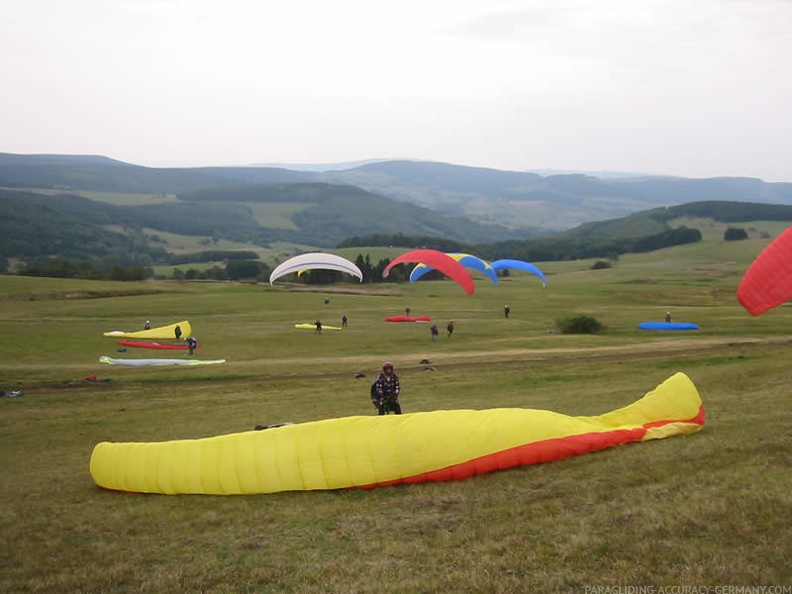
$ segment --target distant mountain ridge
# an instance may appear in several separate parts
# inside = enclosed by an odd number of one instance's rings
[[[436,162],[403,160],[371,161],[347,169],[297,170],[284,167],[233,167],[151,168],[125,163],[101,156],[83,155],[19,155],[0,152],[0,188],[46,188],[73,192],[88,191],[127,193],[186,195],[190,193],[239,186],[320,182],[334,185],[355,186],[373,194],[433,211],[440,217],[451,216],[490,226],[495,237],[499,228],[530,234],[567,230],[584,223],[617,218],[648,209],[699,201],[724,200],[786,205],[792,204],[792,183],[767,182],[752,178],[726,177],[699,179],[655,176],[605,179],[583,174],[560,174],[545,176],[530,172],[517,172]]]
[[[751,178],[726,178],[694,179],[667,177],[644,177],[605,180],[582,174],[553,175],[545,177],[529,172],[513,172],[425,162],[390,161],[365,165],[352,170],[324,173],[325,179],[354,184],[373,192],[381,193],[443,212],[463,213],[467,216],[517,226],[528,219],[537,227],[555,231],[572,228],[582,223],[625,216],[645,209],[691,202],[717,200],[758,202],[774,204],[792,204],[792,183],[770,183]]]
[[[0,165],[110,165],[128,165],[127,163],[98,155],[69,155],[47,154],[22,154],[0,153]]]
[[[351,169],[368,164],[393,160],[394,159],[369,159],[363,160],[333,163],[254,163],[249,165],[250,167],[287,169],[297,171],[318,172],[344,170]]]

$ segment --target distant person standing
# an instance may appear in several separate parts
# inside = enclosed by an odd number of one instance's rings
[[[327,307],[329,306],[330,300],[329,298],[325,298],[324,302],[324,306]]]
[[[182,331],[179,325],[175,325],[174,331],[175,337],[177,341],[180,341],[182,335]]]
[[[430,331],[431,339],[432,341],[436,341],[439,331],[438,327],[436,324],[431,326]]]
[[[342,323],[342,328],[346,328],[348,325],[348,319],[346,315],[347,314],[343,314],[341,319]]]
[[[505,318],[509,318],[510,313],[510,309],[508,305],[505,305],[504,308],[504,316]]]
[[[149,320],[146,320],[144,323],[144,330],[148,330],[151,329],[151,324]]]
[[[411,309],[410,307],[406,307],[405,311],[406,315],[407,316],[409,317],[411,313]]]
[[[315,324],[316,328],[316,332],[317,334],[321,334],[322,332],[322,324],[320,320],[316,320]]]
[[[667,311],[665,315],[665,322],[667,323],[671,323],[671,319],[672,320],[670,311]]]
[[[450,321],[447,326],[447,331],[449,339],[452,335],[454,331],[455,327],[455,323],[454,321]]]

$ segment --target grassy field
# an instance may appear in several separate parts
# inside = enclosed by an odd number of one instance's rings
[[[531,275],[515,274],[495,285],[479,274],[471,297],[450,281],[321,287],[193,282],[112,283],[0,276],[0,389],[24,391],[22,398],[0,398],[0,528],[0,590],[5,593],[62,592],[484,593],[594,592],[598,586],[785,586],[792,589],[792,557],[788,521],[792,497],[792,371],[792,305],[782,306],[753,319],[734,297],[742,273],[769,240],[756,238],[730,244],[709,237],[702,244],[622,257],[613,269],[591,270],[592,261],[542,263],[547,288]],[[373,489],[221,497],[123,494],[98,490],[87,471],[92,448],[101,441],[152,441],[204,437],[249,430],[259,424],[372,414],[368,384],[385,358],[393,361],[402,381],[405,413],[460,408],[528,407],[575,415],[597,415],[633,402],[679,370],[699,387],[708,421],[699,434],[614,448],[561,461],[489,474],[462,481]],[[151,352],[122,352],[103,331],[141,329],[146,318],[156,326],[189,319],[201,345],[195,357],[228,360],[224,365],[189,368],[119,368],[98,363],[99,356],[148,357]],[[601,335],[576,336],[554,333],[556,319],[579,314],[593,315],[607,327]],[[456,320],[455,335],[430,341],[428,324],[389,324],[382,320],[409,307],[414,315],[429,315],[441,326]],[[675,320],[699,323],[700,331],[657,334],[636,329],[639,322],[661,320],[669,308]],[[318,319],[336,326],[345,313],[350,328],[320,335],[293,326]],[[85,382],[93,374],[106,382]]]

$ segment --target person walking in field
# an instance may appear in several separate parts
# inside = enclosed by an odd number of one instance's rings
[[[508,319],[510,314],[510,309],[508,305],[505,305],[504,308],[504,317]]]
[[[430,331],[431,340],[436,342],[437,335],[438,337],[439,331],[438,327],[436,324],[431,326]]]
[[[454,321],[450,321],[447,326],[447,331],[449,339],[452,335],[454,331],[455,327],[455,323]]]
[[[322,332],[322,324],[320,320],[316,320],[315,324],[316,328],[316,334],[321,334]]]
[[[180,341],[182,335],[182,331],[179,325],[177,325],[174,329],[174,333],[176,341]]]
[[[347,314],[343,314],[341,319],[342,323],[342,328],[346,328],[348,325],[348,317],[345,315]]]

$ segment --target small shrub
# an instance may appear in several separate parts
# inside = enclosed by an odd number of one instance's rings
[[[563,334],[598,334],[605,328],[597,319],[591,316],[581,315],[580,316],[558,319],[556,323],[558,330]]]
[[[612,266],[610,262],[601,260],[597,260],[591,267],[592,270],[605,269],[611,268]]]
[[[736,228],[728,227],[724,234],[724,241],[733,241],[744,240],[748,238],[747,232],[742,228]]]

